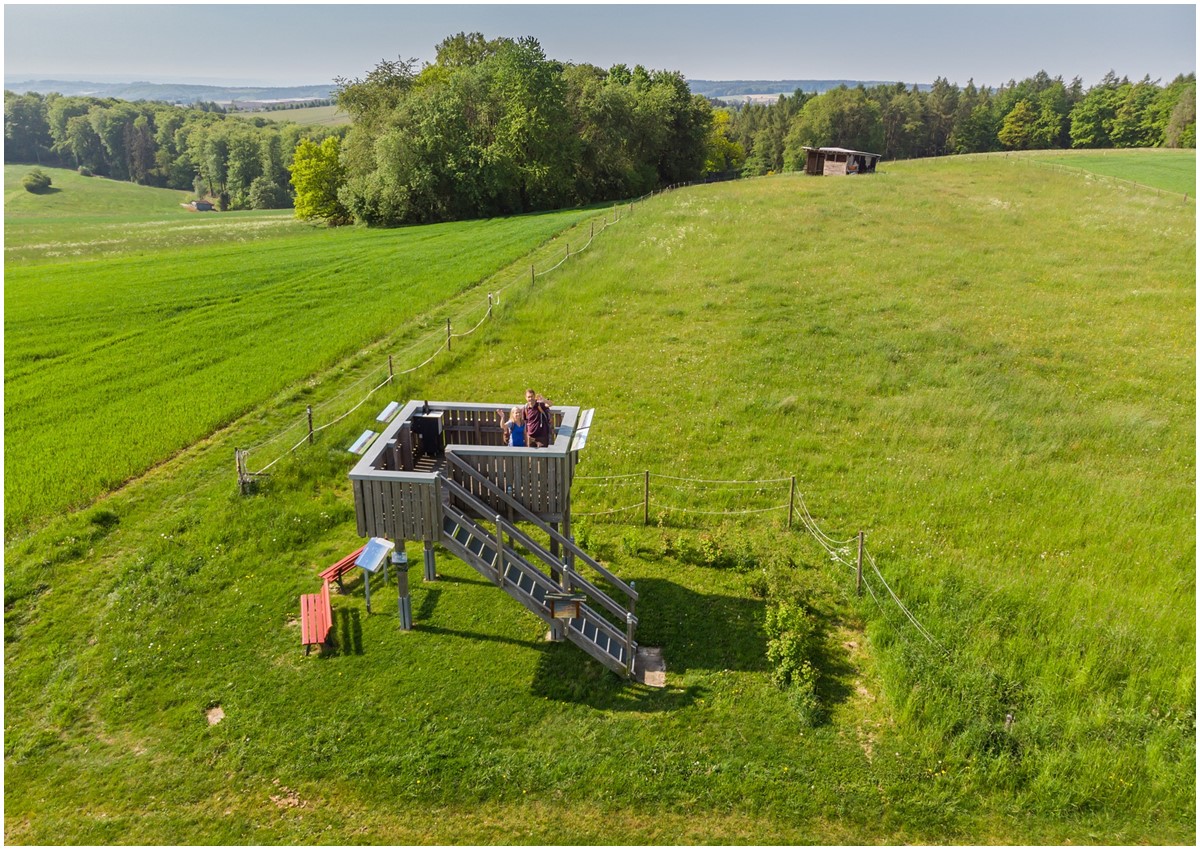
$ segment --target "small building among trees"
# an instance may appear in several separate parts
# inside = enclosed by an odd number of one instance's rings
[[[837,175],[875,173],[877,162],[881,159],[881,154],[850,150],[838,147],[827,147],[815,148],[805,146],[806,162],[805,173],[809,175]]]

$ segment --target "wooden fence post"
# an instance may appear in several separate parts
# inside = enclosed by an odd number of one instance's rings
[[[857,595],[861,597],[862,593],[862,569],[864,545],[864,535],[861,529],[858,533],[858,553],[857,564],[856,587]]]
[[[393,356],[390,353],[388,356],[388,362],[389,382],[391,382],[394,378]]]
[[[238,481],[239,491],[241,495],[247,495],[249,488],[249,484],[250,478],[246,470],[245,458],[248,453],[235,447],[235,461]]]
[[[649,506],[650,484],[650,473],[647,469],[644,474],[644,526],[648,526],[649,522]]]
[[[535,268],[533,264],[531,264],[531,286],[534,285],[536,276],[535,272]]]
[[[451,340],[452,336],[451,329],[451,322],[450,318],[446,318],[446,345],[447,351],[451,351]]]
[[[313,420],[312,408],[310,404],[306,408],[308,431],[308,441],[310,445],[313,444],[314,439]]]
[[[787,527],[790,529],[793,523],[794,510],[795,488],[796,480],[794,474],[790,480],[790,487],[788,511],[788,520]]]

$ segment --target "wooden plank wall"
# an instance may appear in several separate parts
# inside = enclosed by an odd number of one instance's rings
[[[441,513],[437,481],[415,482],[383,480],[365,481],[356,479],[353,483],[355,498],[357,532],[362,537],[380,536],[391,540],[438,540],[441,533]]]
[[[446,443],[479,446],[503,446],[503,434],[494,411],[484,411],[449,408],[444,411],[443,421]]]
[[[459,455],[496,486],[507,489],[511,495],[544,520],[552,522],[561,521],[569,495],[569,457],[546,455],[527,456],[501,455]],[[510,508],[498,499],[487,493],[482,486],[465,475],[458,473],[454,475],[456,481],[503,516],[515,520]]]

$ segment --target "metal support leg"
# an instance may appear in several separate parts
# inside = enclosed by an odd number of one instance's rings
[[[408,565],[406,561],[402,563],[393,562],[398,581],[398,601],[400,625],[402,630],[412,630],[412,620],[411,599],[408,580]]]
[[[432,541],[424,541],[424,581],[436,581],[436,569],[435,554]]]

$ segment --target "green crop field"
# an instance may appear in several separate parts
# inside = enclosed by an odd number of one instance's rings
[[[1162,190],[1187,195],[1194,198],[1196,194],[1196,159],[1194,150],[1153,149],[1136,151],[1116,150],[1059,152],[1051,155],[1044,152],[1031,153],[1030,158],[1101,175],[1120,178]]]
[[[306,126],[334,126],[349,125],[351,121],[350,116],[334,105],[282,110],[269,110],[241,113],[248,116],[259,117],[272,121],[282,123],[294,123]]]
[[[1179,196],[999,157],[896,162],[869,179],[777,177],[677,190],[639,204],[561,268],[508,291],[481,329],[282,460],[254,495],[239,496],[230,463],[233,447],[260,440],[309,397],[284,384],[259,409],[84,510],[60,515],[5,547],[5,836],[7,843],[810,843],[1191,844],[1195,839],[1195,206]],[[395,589],[373,586],[370,615],[357,579],[334,599],[336,648],[306,658],[298,642],[298,595],[317,590],[316,571],[356,546],[347,447],[388,400],[423,398],[515,403],[526,386],[597,411],[575,495],[576,539],[640,589],[638,642],[664,650],[666,688],[626,684],[571,646],[544,643],[542,623],[441,549],[436,583],[413,578],[414,631],[398,630]],[[802,606],[818,624],[816,714],[805,715],[773,682],[764,620],[782,601]],[[818,526],[840,541],[862,530],[880,574],[932,639],[922,637],[871,572],[866,596],[854,595],[854,574],[778,510],[792,474]],[[358,357],[306,383],[323,400],[378,367]],[[649,526],[641,525],[642,471],[655,473]],[[380,260],[370,254],[345,279],[368,282]],[[262,263],[263,242],[240,247],[245,266]],[[390,234],[312,234],[312,239],[381,240]],[[297,236],[276,259],[316,249]],[[531,260],[522,256],[500,274],[517,275]],[[337,399],[348,410],[366,389]]]

